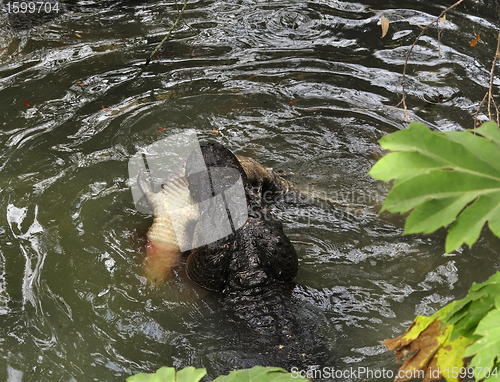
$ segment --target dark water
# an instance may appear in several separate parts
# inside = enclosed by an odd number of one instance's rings
[[[382,154],[377,142],[382,135],[406,127],[404,112],[397,108],[404,58],[420,29],[411,23],[427,24],[452,2],[288,1],[189,1],[183,18],[198,34],[182,23],[146,69],[145,60],[177,18],[173,2],[87,2],[67,7],[63,15],[23,31],[12,28],[4,8],[0,18],[0,381],[117,381],[139,372],[152,372],[161,366],[206,367],[211,377],[227,371],[241,355],[221,352],[227,333],[221,313],[192,289],[180,273],[160,288],[148,287],[142,274],[144,235],[152,219],[135,210],[128,182],[127,161],[137,151],[158,140],[194,127],[201,141],[218,141],[236,153],[251,156],[266,165],[295,173],[294,181],[322,195],[358,205],[354,217],[334,206],[277,203],[274,208],[301,257],[295,297],[318,324],[318,341],[324,341],[341,369],[397,370],[393,356],[379,342],[402,332],[417,314],[430,314],[453,299],[463,297],[473,281],[483,281],[499,267],[499,241],[486,231],[477,246],[444,256],[444,234],[402,237],[403,217],[377,213],[389,187],[365,175]],[[450,130],[473,127],[474,114],[487,88],[499,24],[498,5],[480,1],[465,1],[440,24],[441,37],[433,27],[421,40],[410,59],[407,90],[410,119],[426,121],[433,129]],[[383,10],[392,23],[387,37],[380,39],[380,13],[371,10]],[[468,43],[480,31],[481,39],[473,49]]]

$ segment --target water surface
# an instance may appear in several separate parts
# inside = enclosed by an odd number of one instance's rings
[[[429,236],[401,236],[405,218],[378,212],[389,187],[365,175],[382,153],[376,141],[384,135],[407,126],[403,110],[394,107],[400,100],[402,70],[406,53],[420,30],[415,24],[426,25],[452,2],[288,1],[189,1],[183,17],[193,30],[182,23],[147,68],[143,63],[177,18],[174,2],[83,2],[67,6],[63,15],[23,31],[11,27],[5,12],[0,13],[0,343],[0,379],[12,381],[117,381],[139,372],[152,372],[161,366],[206,367],[211,378],[228,371],[240,354],[223,355],[221,348],[225,338],[224,317],[186,281],[181,272],[160,288],[148,287],[142,273],[144,236],[153,218],[135,210],[128,182],[127,160],[139,150],[158,140],[194,127],[201,141],[222,143],[237,154],[250,156],[267,166],[294,172],[294,181],[324,196],[359,205],[354,216],[332,205],[277,202],[273,208],[299,253],[300,267],[295,295],[318,322],[318,339],[326,342],[340,369],[359,368],[398,370],[393,357],[379,342],[400,334],[418,314],[430,314],[452,300],[463,297],[473,281],[483,281],[499,268],[499,241],[486,231],[477,245],[444,255],[444,232]],[[487,89],[498,28],[497,6],[470,1],[450,12],[438,35],[434,26],[420,41],[409,61],[407,89],[409,116],[441,131],[471,128],[477,108]],[[387,37],[380,39],[380,14],[379,9],[392,21]],[[471,49],[469,42],[480,31],[479,45]]]

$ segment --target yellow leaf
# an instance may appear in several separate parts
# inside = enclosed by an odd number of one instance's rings
[[[460,336],[452,342],[450,342],[450,336],[438,351],[430,368],[440,370],[440,377],[444,377],[447,382],[458,382],[462,380],[459,375],[454,377],[454,373],[446,373],[446,370],[453,370],[453,368],[460,371],[464,370],[465,362],[464,351],[469,345],[473,343],[473,339],[470,337]]]
[[[417,375],[421,378],[425,376],[424,381],[437,380],[441,378],[440,370],[442,365],[446,365],[454,359],[459,356],[460,348],[463,353],[463,343],[457,340],[450,344],[449,340],[453,325],[444,327],[440,321],[432,317],[417,316],[413,324],[405,334],[395,339],[383,341],[383,344],[390,350],[396,350],[397,362],[409,355],[405,360],[399,371],[395,381],[406,381],[411,379]],[[442,350],[442,362],[438,363],[436,356]],[[443,350],[445,344],[453,346],[448,346]],[[461,336],[459,340],[463,340]]]
[[[413,341],[404,348],[397,351],[401,352],[404,354],[413,354],[406,359],[399,370],[404,371],[404,373],[398,374],[407,376],[412,374],[415,370],[427,371],[436,352],[437,352],[447,340],[452,329],[452,326],[450,326],[443,328],[440,322],[436,320],[430,325]],[[394,380],[399,380],[401,381],[410,379],[412,378],[400,378],[398,377]]]
[[[383,16],[382,15],[381,20],[382,34],[381,38],[382,38],[387,34],[389,26],[389,20]]]
[[[398,348],[402,348],[406,346],[419,337],[420,333],[421,333],[431,324],[436,320],[433,316],[430,317],[418,315],[414,321],[414,322],[406,332],[400,336],[393,339],[388,339],[382,342],[389,350],[393,350]]]
[[[446,14],[444,14],[440,19],[440,21],[439,21],[441,24],[445,22],[446,20]]]

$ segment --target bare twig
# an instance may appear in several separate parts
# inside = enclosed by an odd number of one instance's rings
[[[465,0],[460,0],[458,1],[441,12],[439,16],[433,21],[424,27],[422,29],[420,33],[415,40],[409,50],[405,58],[405,60],[402,77],[402,97],[401,102],[403,106],[405,112],[405,116],[407,120],[409,119],[406,102],[406,95],[405,91],[407,66],[408,64],[409,58],[414,48],[419,40],[426,31],[434,24],[438,23],[441,18],[449,11],[457,6]]]
[[[437,25],[438,35],[438,56],[441,61],[442,56],[441,55],[441,38],[442,30],[439,26],[439,22]]]
[[[181,10],[181,18],[184,24],[190,29],[198,36],[199,36],[199,34],[192,26],[188,24],[184,18],[183,12]],[[176,7],[179,12],[179,10],[177,6],[177,0],[175,0]]]
[[[478,107],[475,114],[474,121],[474,127],[475,129],[478,125],[479,124],[477,118],[479,113],[482,106],[486,100],[487,96],[488,98],[488,93],[486,93],[483,98]]]
[[[474,121],[474,128],[479,125],[478,118],[479,113],[481,108],[487,99],[487,110],[489,120],[494,120],[492,111],[492,107],[494,107],[496,115],[496,121],[497,125],[500,125],[500,112],[498,106],[493,97],[493,89],[494,75],[497,62],[500,57],[500,29],[499,31],[497,41],[497,45],[495,54],[491,68],[490,72],[490,76],[489,87],[487,92],[480,103],[476,111]]]
[[[496,120],[498,125],[500,123],[499,118],[499,110],[493,98],[493,89],[494,73],[497,61],[500,56],[500,29],[499,32],[497,40],[497,46],[495,54],[490,73],[490,78],[488,94],[488,116],[490,120],[493,120],[491,112],[491,105],[493,104],[495,108],[496,112]]]
[[[187,4],[187,0],[184,0],[184,4],[183,7],[179,12],[178,8],[178,15],[176,20],[167,34],[162,40],[156,47],[147,60],[145,65],[147,66],[153,57],[166,40],[169,39],[172,32],[174,30],[181,19]],[[177,3],[176,1],[176,5],[177,7]]]

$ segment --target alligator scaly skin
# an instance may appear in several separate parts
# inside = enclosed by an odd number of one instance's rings
[[[283,230],[281,223],[272,215],[263,202],[262,194],[266,192],[281,193],[296,192],[298,188],[272,170],[264,167],[252,159],[235,155],[219,144],[207,144],[200,147],[207,167],[223,167],[236,169],[241,175],[246,197],[248,218],[245,224],[228,236],[192,250],[187,254],[186,269],[188,276],[200,286],[213,292],[221,311],[235,329],[220,354],[223,359],[229,354],[240,354],[240,360],[234,360],[234,367],[250,367],[256,364],[278,366],[290,370],[294,365],[303,368],[321,364],[326,352],[325,347],[317,338],[314,324],[297,316],[303,307],[302,303],[294,298],[293,293],[295,286],[293,282],[298,270],[298,259],[295,249]],[[144,190],[150,204],[157,207],[153,224],[147,238],[152,242],[174,247],[179,244],[172,235],[172,227],[162,214],[156,212],[166,210],[160,203],[169,204],[168,196],[174,194],[170,187],[165,188],[157,194]],[[199,185],[183,182],[174,187],[178,199],[189,204],[198,199]],[[184,170],[184,179],[190,179],[190,158]],[[186,217],[186,224],[192,224],[195,216]],[[242,357],[245,353],[249,354],[248,358]]]

